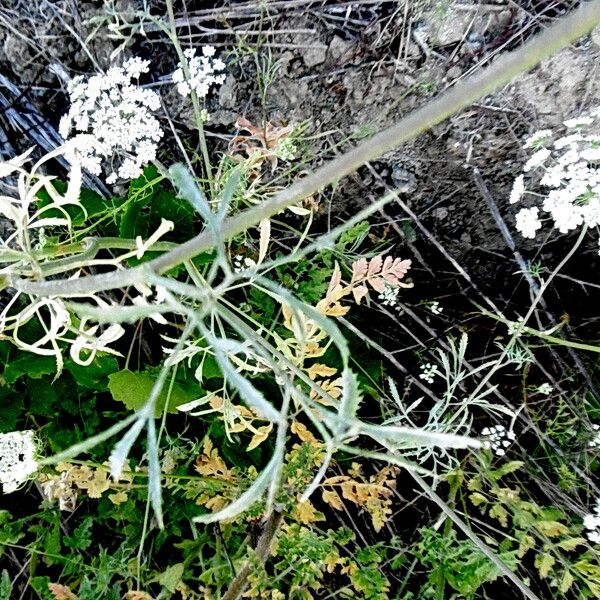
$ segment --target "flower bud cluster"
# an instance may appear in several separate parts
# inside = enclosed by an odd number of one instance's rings
[[[565,121],[566,135],[558,137],[549,129],[536,132],[526,142],[523,148],[535,151],[524,166],[524,174],[520,174],[516,179],[509,199],[511,204],[520,202],[528,193],[525,182],[525,173],[533,184],[549,190],[540,206],[523,207],[516,215],[516,227],[524,237],[534,239],[537,232],[542,226],[539,210],[549,214],[554,226],[561,233],[566,233],[584,225],[594,227],[600,225],[600,107],[596,107],[589,115]]]
[[[96,175],[100,175],[103,162],[109,164],[107,183],[114,183],[119,179],[128,180],[139,176],[144,165],[156,158],[157,146],[164,133],[159,122],[153,113],[160,108],[160,99],[156,92],[140,87],[136,82],[141,74],[148,71],[149,62],[136,57],[125,62],[123,66],[110,68],[106,74],[93,76],[88,79],[77,77],[70,82],[68,87],[71,103],[69,111],[60,121],[59,132],[65,140],[75,132],[73,139],[84,168]]]
[[[206,46],[202,48],[202,56],[197,56],[195,49],[188,49],[184,51],[187,62],[188,75],[186,78],[184,67],[180,64],[173,74],[172,78],[173,82],[177,84],[177,89],[180,94],[185,97],[189,96],[193,90],[200,99],[206,97],[212,85],[223,85],[226,75],[221,72],[225,70],[225,63],[220,59],[214,57],[216,51],[213,46]]]

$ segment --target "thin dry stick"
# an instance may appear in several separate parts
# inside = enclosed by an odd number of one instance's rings
[[[600,22],[600,1],[585,3],[577,10],[518,49],[502,57],[480,74],[467,79],[394,125],[362,143],[344,155],[336,158],[260,205],[233,216],[224,222],[220,234],[221,240],[229,239],[309,196],[326,186],[427,130],[509,81],[515,76],[531,68],[560,49],[589,32]],[[148,270],[162,273],[213,247],[215,240],[213,232],[207,229],[184,244],[144,265],[132,269],[66,281],[35,282],[7,277],[5,284],[22,292],[45,296],[64,296],[95,293],[105,290],[124,287],[143,282],[147,277]]]
[[[283,513],[274,510],[264,526],[264,530],[257,543],[255,552],[260,565],[263,565],[269,557],[271,545],[282,520]],[[238,573],[229,586],[225,594],[223,595],[222,600],[235,600],[241,596],[245,589],[247,584],[247,577],[251,574],[254,564],[248,561]]]

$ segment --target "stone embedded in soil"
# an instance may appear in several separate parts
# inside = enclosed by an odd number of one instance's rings
[[[598,47],[600,48],[600,26],[596,26],[598,27],[594,28],[591,34],[591,39],[594,44]]]
[[[228,75],[224,83],[219,89],[219,104],[222,108],[227,109],[234,109],[236,105],[236,88],[237,84],[235,79],[232,75]]]
[[[332,40],[329,45],[328,52],[330,58],[337,61],[345,57],[350,59],[350,50],[354,43],[346,40],[345,40],[339,36],[335,36]]]
[[[306,67],[311,68],[319,65],[325,62],[326,58],[327,50],[328,49],[324,46],[320,47],[312,47],[308,48],[304,51],[302,56],[304,63]]]

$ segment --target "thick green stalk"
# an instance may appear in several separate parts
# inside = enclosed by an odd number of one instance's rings
[[[600,22],[600,0],[584,3],[575,11],[516,50],[499,58],[489,67],[480,73],[465,79],[439,97],[387,129],[360,144],[352,150],[331,161],[263,203],[227,219],[222,226],[220,239],[228,239],[287,208],[355,170],[366,163],[379,157],[425,131],[511,80],[515,76],[530,69],[538,63],[589,32]],[[149,270],[162,273],[213,247],[215,240],[214,234],[208,228],[196,237],[146,264],[132,269],[81,278],[76,280],[36,282],[19,279],[9,280],[7,284],[20,291],[43,296],[67,296],[93,293],[127,286],[144,281]]]

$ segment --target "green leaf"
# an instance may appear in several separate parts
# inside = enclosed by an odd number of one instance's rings
[[[69,371],[75,380],[78,386],[94,390],[106,390],[108,385],[108,376],[113,373],[119,370],[118,360],[115,357],[107,355],[97,354],[93,361],[88,366],[82,366],[69,359],[65,361],[65,369]]]
[[[560,583],[558,588],[559,592],[564,593],[568,592],[574,582],[574,578],[570,571],[566,570]]]
[[[65,536],[63,539],[64,544],[70,548],[77,550],[86,550],[92,543],[91,531],[93,523],[93,517],[86,517],[80,525],[73,530],[73,536]]]
[[[56,411],[54,407],[57,402],[57,393],[48,376],[40,379],[26,381],[26,386],[29,398],[28,408],[31,413],[37,416],[43,416],[52,418],[56,417]]]
[[[535,524],[536,528],[544,535],[550,538],[568,534],[569,530],[567,526],[557,521],[537,521]]]
[[[38,379],[45,375],[56,374],[56,361],[54,357],[50,356],[41,356],[31,353],[19,352],[17,356],[6,366],[2,375],[6,385],[13,385],[17,380],[26,375],[29,379]]]
[[[524,461],[518,461],[514,460],[516,461],[511,461],[504,464],[499,468],[491,472],[490,474],[493,480],[497,480],[508,474],[518,470],[524,465]]]
[[[161,585],[167,589],[170,593],[175,593],[177,585],[181,582],[184,570],[184,563],[177,563],[167,568],[160,576],[158,580]]]
[[[7,570],[5,568],[2,572],[0,579],[0,600],[11,600],[12,587],[12,583],[9,575]]]
[[[570,538],[562,541],[557,544],[557,546],[564,550],[569,551],[574,550],[578,546],[583,545],[587,542],[584,538],[578,537],[573,537],[575,538]]]
[[[488,503],[488,501],[486,497],[482,494],[478,492],[473,492],[469,497],[472,503],[476,506],[484,505]]]
[[[496,504],[490,509],[489,516],[497,519],[503,527],[507,527],[508,523],[508,513],[506,509],[500,504]]]
[[[138,236],[144,238],[148,237],[149,225],[149,217],[148,213],[143,211],[146,201],[144,198],[141,202],[129,202],[122,216],[119,228],[119,237],[126,239],[134,239]]]
[[[534,564],[538,571],[541,578],[546,578],[550,572],[556,561],[554,557],[548,553],[544,553],[542,554],[538,554],[535,559]]]
[[[108,388],[114,400],[121,402],[130,410],[138,410],[144,406],[158,377],[147,373],[122,370],[115,373],[110,374]],[[196,384],[186,385],[175,383],[168,401],[167,413],[176,413],[178,406],[196,399],[202,396],[202,390]],[[159,394],[155,410],[155,417],[160,417],[167,402],[168,391],[170,387],[168,383]]]
[[[16,393],[12,393],[13,390],[5,388],[0,388],[0,433],[3,433],[15,430],[17,426],[18,420],[23,411],[24,405],[22,394]]]
[[[193,222],[194,220],[194,210],[190,204],[169,191],[163,190],[154,196],[152,201],[149,219],[149,230],[154,231],[160,224],[163,218],[174,222],[174,229],[161,238],[161,241],[184,241],[193,236],[194,232]]]

